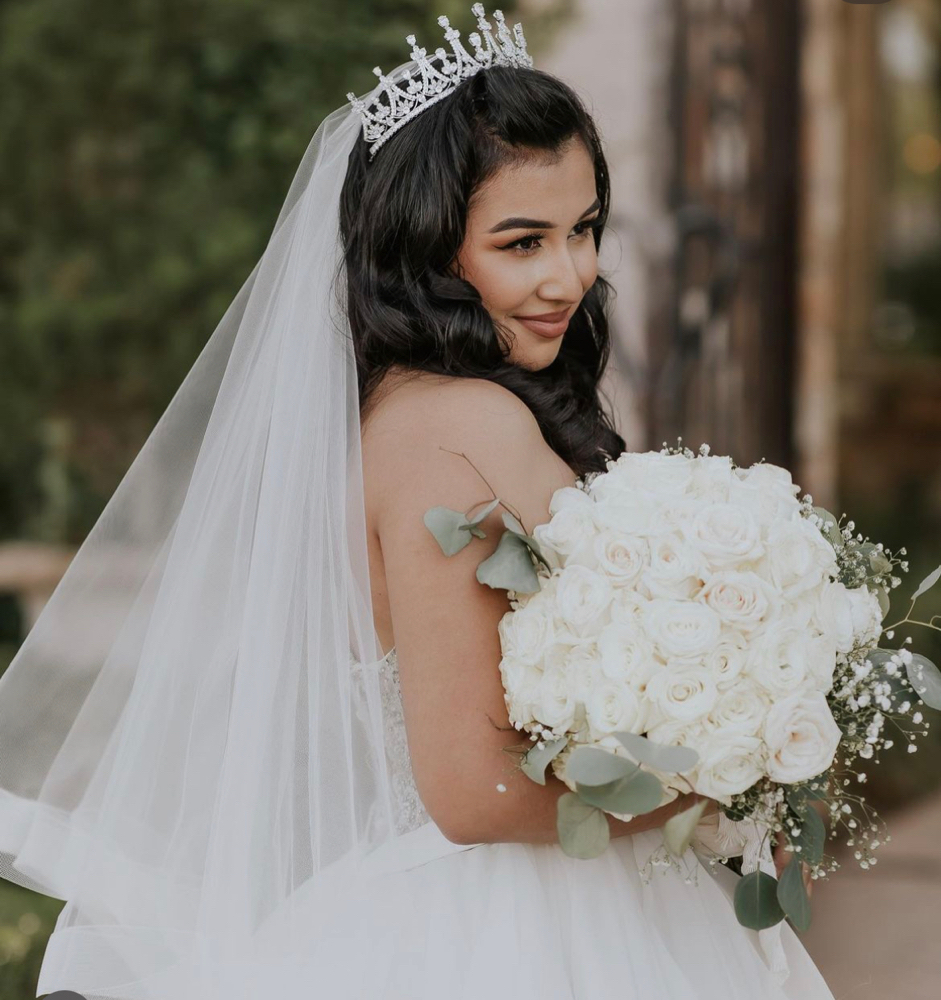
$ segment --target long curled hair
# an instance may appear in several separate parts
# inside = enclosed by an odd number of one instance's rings
[[[340,203],[340,226],[347,276],[347,306],[358,370],[361,412],[383,376],[392,364],[444,375],[490,379],[515,393],[532,411],[548,444],[579,475],[605,468],[606,459],[617,456],[626,446],[600,400],[599,383],[611,350],[607,310],[613,288],[600,274],[573,314],[555,360],[537,372],[508,361],[509,343],[483,304],[476,287],[455,273],[457,256],[465,237],[468,208],[474,192],[505,166],[539,153],[556,154],[574,139],[581,139],[593,159],[600,212],[594,239],[599,246],[611,201],[608,169],[595,123],[577,95],[558,78],[538,70],[493,66],[464,81],[447,98],[427,108],[384,143],[372,161],[362,134],[351,154]]]

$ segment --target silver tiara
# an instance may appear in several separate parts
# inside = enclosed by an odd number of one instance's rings
[[[417,47],[415,34],[406,36],[407,43],[412,46],[412,58],[417,65],[397,81],[383,74],[378,66],[372,71],[379,79],[379,86],[363,101],[350,92],[346,95],[362,118],[364,137],[369,146],[371,160],[381,145],[404,125],[426,108],[449,95],[462,81],[493,65],[531,68],[534,62],[528,53],[521,25],[517,23],[510,32],[502,12],[495,9],[496,33],[486,18],[483,4],[476,3],[471,7],[481,33],[473,32],[468,37],[474,52],[470,54],[460,41],[460,32],[451,26],[447,16],[438,17],[438,24],[445,29],[445,38],[453,51],[449,54],[440,46],[430,58],[426,49]]]

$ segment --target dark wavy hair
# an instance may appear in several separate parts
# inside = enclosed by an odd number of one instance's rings
[[[579,97],[558,78],[537,70],[497,66],[482,70],[459,85],[449,97],[429,107],[387,140],[371,162],[362,133],[350,157],[340,203],[340,224],[347,276],[347,308],[357,362],[361,412],[390,365],[447,375],[489,379],[514,392],[532,411],[549,446],[579,475],[605,468],[605,462],[626,446],[600,400],[599,382],[611,351],[606,307],[614,290],[601,275],[584,296],[563,337],[558,357],[537,372],[507,361],[510,343],[489,314],[474,286],[455,273],[458,252],[464,241],[468,208],[474,192],[503,167],[535,155],[559,155],[572,140],[582,139],[592,158],[601,207],[594,239],[599,246],[610,205],[609,175],[596,126]]]

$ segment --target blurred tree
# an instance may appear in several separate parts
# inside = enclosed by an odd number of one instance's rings
[[[473,27],[467,4],[446,0],[238,0],[5,0],[0,5],[0,535],[80,542],[262,251],[300,158],[322,117],[344,103],[347,90],[364,93],[374,86],[373,64],[390,69],[409,58],[404,36],[413,30],[431,48],[441,43],[435,15],[448,12],[464,34]]]

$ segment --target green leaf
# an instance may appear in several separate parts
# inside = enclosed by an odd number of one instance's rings
[[[470,525],[466,528],[473,536],[482,539],[487,537],[485,531],[477,525]],[[463,530],[464,526],[462,524],[461,529]]]
[[[670,853],[677,857],[681,857],[688,848],[696,828],[709,802],[704,799],[667,820],[663,828],[664,843]]]
[[[807,931],[811,922],[811,913],[810,902],[804,882],[800,855],[793,853],[777,884],[777,901],[797,931]]]
[[[793,840],[794,845],[802,847],[799,853],[800,858],[813,865],[822,862],[826,840],[826,828],[823,820],[815,808],[806,808],[801,815],[802,820],[800,833]]]
[[[536,558],[548,567],[548,563],[544,556],[538,543],[534,537],[526,533],[524,528],[520,521],[513,515],[505,511],[502,516],[507,530],[511,532],[522,540],[533,553]]]
[[[518,535],[506,530],[501,537],[493,553],[479,564],[476,575],[478,581],[495,589],[513,590],[519,593],[534,593],[540,589],[539,580],[526,544]]]
[[[830,527],[821,528],[822,533],[832,545],[842,544],[842,537],[838,525],[838,519],[827,509],[820,506],[814,506],[813,511],[827,523],[831,523]]]
[[[941,566],[939,566],[923,580],[912,597],[913,601],[935,585],[941,577]]]
[[[521,769],[527,776],[540,785],[546,785],[545,772],[551,760],[559,754],[568,743],[568,737],[562,737],[551,742],[546,742],[542,748],[533,745],[522,758]]]
[[[603,785],[635,773],[639,769],[637,764],[625,758],[603,749],[587,746],[575,747],[565,764],[566,778],[584,785]]]
[[[487,517],[496,507],[500,502],[499,498],[495,498],[483,507],[482,510],[472,517],[468,519],[468,525],[477,525]]]
[[[829,772],[825,772],[807,783],[787,788],[786,797],[789,804],[795,813],[802,817],[809,807],[808,803],[813,800],[822,801],[827,801],[829,797],[828,784]],[[810,787],[817,784],[818,788]]]
[[[658,778],[649,772],[638,769],[635,772],[603,785],[584,785],[576,782],[577,792],[584,801],[607,812],[640,815],[651,811],[660,805],[663,795],[663,788]]]
[[[870,553],[869,558],[870,567],[874,575],[880,576],[889,572],[892,567],[890,560],[880,551],[877,550]]]
[[[587,804],[574,792],[566,792],[557,800],[557,829],[560,845],[564,853],[572,857],[583,859],[589,859],[599,856],[606,848],[610,840],[610,830],[608,821],[603,811]]]
[[[435,538],[443,552],[447,556],[454,555],[465,547],[471,540],[471,536],[465,531],[459,530],[467,525],[467,520],[464,513],[440,506],[428,509],[423,518],[423,522]]]
[[[734,896],[734,906],[736,915],[740,924],[754,930],[762,930],[778,924],[784,919],[785,914],[777,898],[777,880],[761,870],[746,874],[737,885]]]
[[[699,753],[691,747],[667,745],[656,743],[643,736],[627,732],[615,732],[614,735],[638,762],[646,764],[660,771],[681,773],[694,767],[699,760]]]
[[[933,662],[920,654],[913,654],[911,660],[906,666],[906,670],[909,681],[917,694],[927,706],[937,710],[941,710],[941,673]]]

